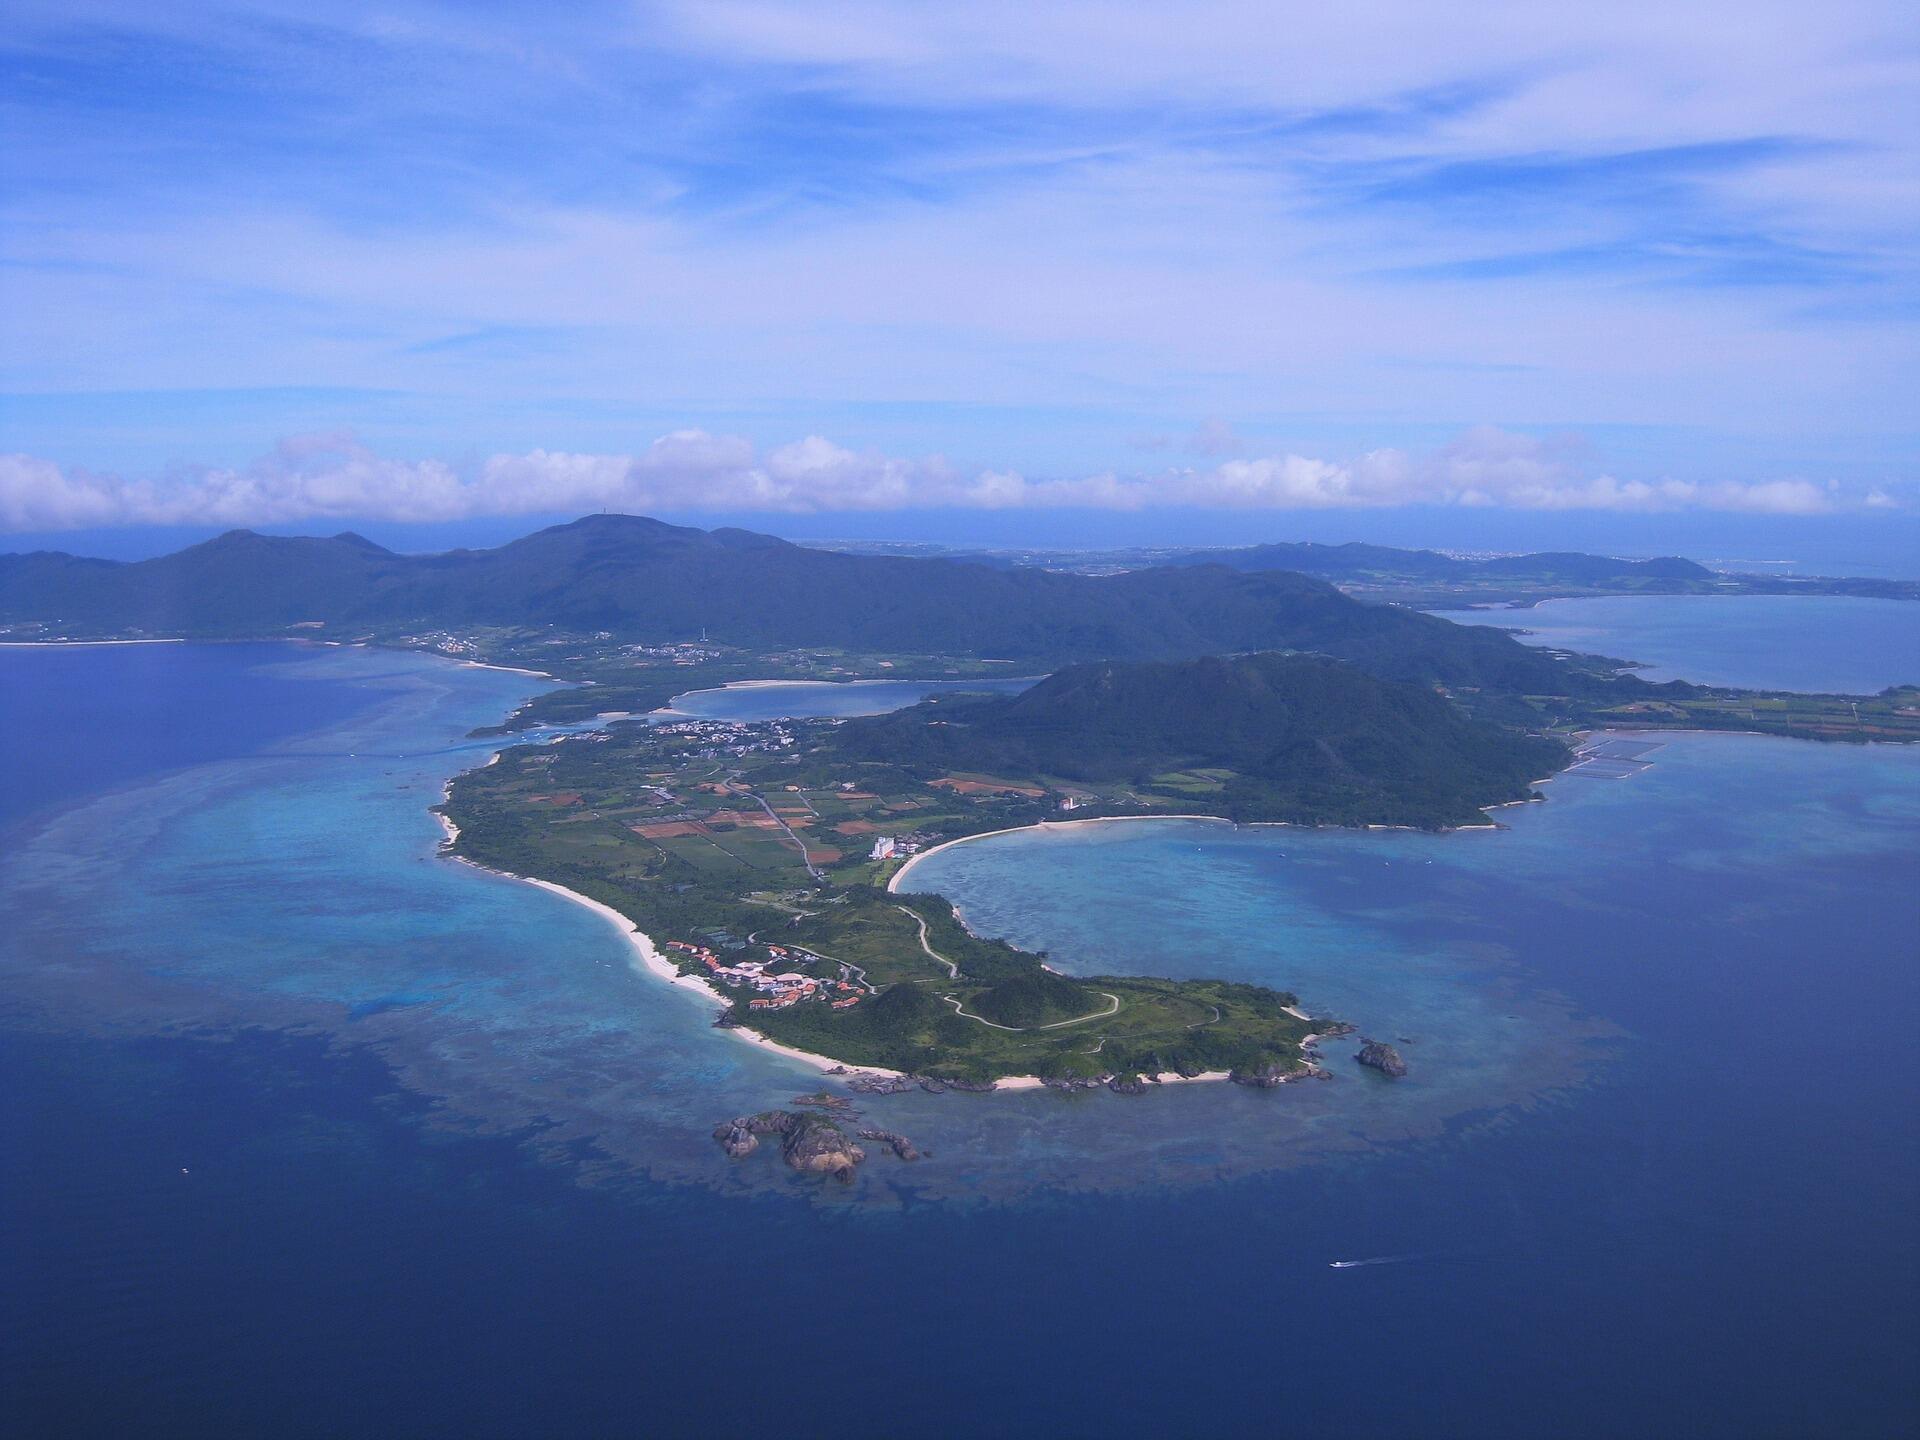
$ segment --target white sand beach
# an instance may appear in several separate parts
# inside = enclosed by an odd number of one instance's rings
[[[658,951],[651,938],[612,907],[556,883],[483,866],[462,857],[455,857],[475,868],[540,888],[586,907],[615,927],[631,947],[638,963],[635,968],[669,984],[692,989],[723,1010],[732,1001],[708,981],[684,973]],[[899,1077],[903,1072],[876,1066],[856,1065],[783,1045],[745,1027],[728,1027],[723,1033],[823,1072],[844,1070],[848,1079],[855,1073]],[[458,837],[458,828],[442,814],[439,818],[451,841]]]
[[[151,639],[75,640],[60,639],[41,641],[0,641],[0,648],[93,648],[109,646],[174,644],[187,644],[185,637],[170,637]]]
[[[888,893],[897,893],[904,879],[921,861],[950,848],[995,836],[1035,830],[1046,831],[1064,830],[1074,827],[1133,822],[1202,821],[1232,826],[1234,822],[1218,816],[1191,814],[1091,817],[1075,820],[1045,820],[1026,825],[1008,827],[960,837],[932,847],[910,857],[890,879],[887,886]]]
[[[532,877],[512,876],[514,878],[574,901],[598,914],[619,931],[632,948],[642,970],[666,982],[694,989],[723,1008],[731,1002],[704,979],[683,974],[659,952],[650,938],[623,915],[610,906],[553,882]]]
[[[557,677],[549,673],[528,668],[516,667],[473,660],[465,660],[460,662],[471,668],[478,668],[528,676],[561,683]]]

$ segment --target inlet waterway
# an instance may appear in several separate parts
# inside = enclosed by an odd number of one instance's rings
[[[1527,643],[1638,661],[1644,678],[1657,681],[1683,679],[1704,684],[1842,694],[1874,694],[1891,685],[1920,684],[1920,603],[1849,596],[1650,596],[1585,597],[1549,600],[1523,609],[1480,609],[1436,612],[1455,622],[1515,629]]]

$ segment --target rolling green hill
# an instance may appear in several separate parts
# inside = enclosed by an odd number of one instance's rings
[[[1559,742],[1517,733],[1469,717],[1431,689],[1383,680],[1324,657],[1270,653],[1174,663],[1098,663],[1069,667],[1015,698],[945,697],[886,715],[846,722],[832,743],[845,758],[893,763],[918,773],[968,772],[1092,782],[1127,780],[1159,793],[1191,783],[1197,807],[1238,820],[1406,824],[1432,827],[1474,822],[1485,806],[1528,797],[1534,782],[1563,766],[1569,753]]]

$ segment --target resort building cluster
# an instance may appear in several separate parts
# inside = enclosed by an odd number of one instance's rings
[[[725,961],[710,947],[671,939],[666,946],[698,961],[713,979],[730,988],[750,988],[758,993],[749,1002],[751,1009],[783,1009],[814,998],[825,998],[834,1009],[848,1009],[860,1002],[862,991],[847,980],[827,981],[792,970],[773,971],[773,967],[805,962],[791,948],[777,945],[764,945],[767,959]]]
[[[686,753],[700,758],[739,757],[758,752],[773,752],[792,748],[795,742],[794,734],[788,726],[778,721],[753,724],[732,721],[691,719],[660,724],[656,728],[658,734],[705,743],[700,747]]]

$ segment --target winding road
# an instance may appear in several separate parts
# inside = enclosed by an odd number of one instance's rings
[[[952,979],[958,979],[960,974],[957,964],[933,949],[928,940],[928,927],[925,919],[917,912],[904,905],[895,905],[897,910],[915,920],[919,928],[919,942],[927,955],[947,968]]]
[[[749,792],[754,799],[800,851],[805,868],[816,882],[825,883],[827,878],[812,862],[804,840],[776,813],[764,797],[756,792]]]
[[[941,995],[942,999],[953,1005],[957,1014],[993,1028],[1016,1033],[1067,1027],[1110,1016],[1118,1012],[1121,1004],[1120,998],[1110,992],[1093,992],[1104,996],[1110,1002],[1107,1008],[1086,1015],[1035,1027],[1016,1027],[1004,1025],[965,1011],[960,1000],[951,995]],[[896,905],[896,909],[914,919],[918,925],[920,945],[927,955],[947,968],[952,979],[958,979],[960,974],[957,964],[933,949],[929,943],[927,921],[919,913],[903,905]]]

